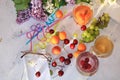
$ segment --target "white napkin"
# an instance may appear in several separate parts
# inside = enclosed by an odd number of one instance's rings
[[[37,55],[28,55],[25,57],[26,61],[25,60],[27,69],[28,80],[51,80],[50,72],[48,71],[50,71],[48,65],[48,63],[46,59]],[[35,73],[38,71],[39,71],[41,72],[41,76],[40,77],[36,77]]]

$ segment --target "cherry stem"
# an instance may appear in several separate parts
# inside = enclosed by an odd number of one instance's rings
[[[21,51],[21,53],[25,53],[21,56],[22,59],[25,55],[30,54],[32,54],[41,55],[46,58],[49,62],[51,62],[51,58],[46,56],[45,54],[39,53],[35,53],[31,51]]]
[[[63,70],[63,68],[66,66],[62,65],[56,65],[61,68],[60,70]]]
[[[69,53],[65,48],[64,46],[63,48],[66,53]]]

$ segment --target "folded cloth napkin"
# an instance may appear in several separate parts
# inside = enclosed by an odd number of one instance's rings
[[[50,71],[49,73],[50,70],[49,69],[47,60],[43,57],[36,55],[27,55],[25,58],[27,72],[28,78],[28,80],[51,80]],[[41,73],[40,77],[38,77],[34,74],[37,74],[35,73],[39,71]]]

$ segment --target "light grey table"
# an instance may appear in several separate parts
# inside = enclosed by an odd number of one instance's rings
[[[16,24],[15,20],[16,18],[16,14],[13,2],[10,0],[0,0],[0,38],[2,39],[0,43],[0,80],[27,80],[26,78],[27,76],[26,74],[22,75],[23,72],[25,67],[23,62],[19,57],[20,52],[21,50],[25,50],[23,46],[25,46],[26,38],[23,37],[25,36],[20,37],[16,37],[16,34],[19,34],[21,30],[25,31],[28,30],[29,26],[37,22],[31,19],[30,21],[25,23],[21,25]],[[75,65],[75,60],[73,60],[73,62],[67,69],[64,76],[61,78],[55,78],[55,80],[93,80],[120,80],[120,59],[120,21],[120,9],[119,5],[117,6],[116,7],[113,3],[112,7],[107,5],[103,10],[103,11],[108,12],[112,18],[110,22],[109,27],[100,32],[103,34],[107,35],[111,37],[114,43],[114,48],[113,52],[111,56],[107,58],[99,58],[100,62],[100,65],[98,70],[96,74],[90,77],[83,76],[80,74],[79,74],[74,65]],[[27,50],[27,47],[26,48]],[[21,78],[22,76],[22,79]]]

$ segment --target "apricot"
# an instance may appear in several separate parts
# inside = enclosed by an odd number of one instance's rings
[[[61,10],[57,10],[55,14],[57,18],[62,18],[63,16],[63,12]]]
[[[79,43],[78,48],[78,50],[82,52],[86,50],[86,45],[83,43]]]
[[[78,50],[74,52],[73,55],[76,59],[77,58],[81,52]]]
[[[58,46],[54,46],[52,49],[52,53],[56,55],[59,55],[61,52],[61,48]]]
[[[59,37],[55,35],[51,37],[50,42],[53,44],[58,44],[59,42]]]
[[[66,39],[67,35],[66,36],[66,32],[63,31],[58,33],[60,34],[58,35],[60,39],[61,40],[62,40]]]

